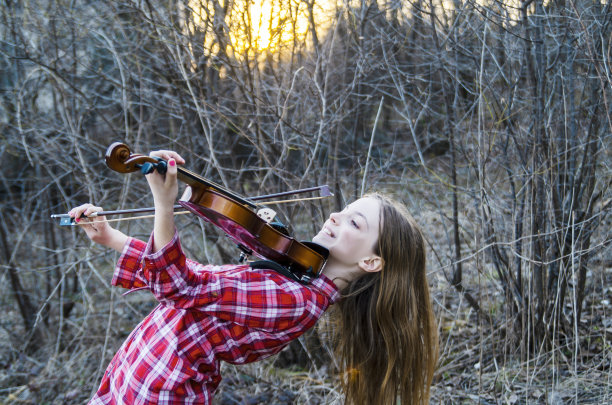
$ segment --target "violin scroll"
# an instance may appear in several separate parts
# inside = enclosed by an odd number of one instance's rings
[[[144,174],[149,174],[156,170],[161,174],[165,174],[167,170],[167,164],[163,159],[139,154],[133,154],[126,144],[119,142],[115,142],[108,147],[105,156],[106,165],[111,169],[120,173],[129,173],[137,171],[141,171]]]

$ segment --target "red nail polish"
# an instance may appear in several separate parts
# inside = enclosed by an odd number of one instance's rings
[[[79,218],[75,218],[75,222],[77,222],[78,223],[80,219]]]
[[[176,162],[175,164],[175,160],[171,159],[170,161],[169,159],[169,165],[171,166],[175,166]]]

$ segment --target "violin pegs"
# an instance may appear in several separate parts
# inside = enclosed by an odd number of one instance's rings
[[[135,167],[139,168],[142,174],[145,175],[149,174],[156,170],[161,174],[165,174],[167,171],[167,163],[163,160],[159,160],[159,162],[157,163],[146,162],[141,164],[135,164]]]
[[[146,175],[151,173],[155,170],[155,166],[151,163],[150,162],[146,162],[142,164],[137,164],[134,166],[138,167],[143,175]]]
[[[157,158],[159,163],[155,164],[155,169],[161,174],[165,174],[167,171],[167,162],[164,160],[160,158]]]

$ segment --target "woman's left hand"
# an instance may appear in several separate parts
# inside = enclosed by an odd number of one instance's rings
[[[167,170],[164,176],[156,171],[145,176],[154,197],[155,212],[153,252],[157,252],[170,242],[174,234],[175,229],[174,222],[174,204],[178,194],[177,173],[177,164],[184,164],[185,162],[183,158],[175,152],[165,150],[155,151],[150,153],[150,157],[159,157],[165,159],[168,163]]]
[[[167,171],[163,176],[156,171],[147,175],[146,178],[152,192],[156,209],[172,211],[176,199],[178,194],[177,173],[177,164],[184,164],[185,160],[177,153],[173,151],[163,150],[150,152],[150,157],[158,157],[162,158],[168,162]]]

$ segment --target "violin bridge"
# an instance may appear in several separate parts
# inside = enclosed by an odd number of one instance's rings
[[[272,209],[268,208],[263,208],[257,211],[257,215],[262,219],[268,224],[273,221],[276,216],[276,212]]]

